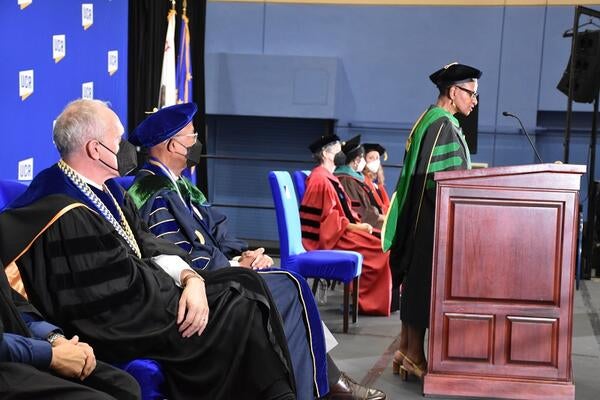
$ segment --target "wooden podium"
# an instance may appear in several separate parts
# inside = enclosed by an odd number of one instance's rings
[[[437,191],[435,240],[433,260],[432,295],[428,358],[428,372],[424,379],[424,395],[433,395],[523,399],[575,399],[575,389],[572,376],[571,351],[574,275],[578,226],[578,194],[581,176],[587,168],[580,165],[540,164],[436,173]]]

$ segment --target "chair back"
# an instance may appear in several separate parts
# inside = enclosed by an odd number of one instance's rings
[[[298,203],[301,203],[305,192],[306,186],[306,180],[312,171],[308,170],[298,170],[293,172],[293,178],[296,190],[297,195]]]
[[[128,190],[132,185],[135,178],[135,176],[131,175],[127,175],[125,176],[121,176],[113,178],[116,182],[126,190]]]
[[[23,183],[11,180],[0,180],[0,211],[5,208],[14,200],[26,191],[27,185],[23,184]]]
[[[299,208],[294,188],[290,174],[286,171],[271,171],[268,175],[274,202],[277,220],[280,244],[281,266],[290,265],[290,257],[306,252],[302,244],[301,229],[299,213]]]

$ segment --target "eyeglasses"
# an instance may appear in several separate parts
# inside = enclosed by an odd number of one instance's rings
[[[454,86],[465,92],[469,94],[472,100],[475,100],[479,94],[478,92],[470,90],[460,86],[456,85]]]
[[[183,137],[193,137],[194,139],[194,143],[196,143],[197,142],[198,134],[197,132],[193,132],[195,133],[187,134],[183,134],[174,136],[174,138]]]

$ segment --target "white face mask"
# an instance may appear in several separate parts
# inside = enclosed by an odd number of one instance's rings
[[[357,170],[355,171],[362,172],[366,165],[366,162],[364,158],[361,158],[357,167]]]
[[[366,167],[373,173],[377,173],[378,169],[379,170],[381,163],[379,159],[371,161],[368,163],[366,163]]]

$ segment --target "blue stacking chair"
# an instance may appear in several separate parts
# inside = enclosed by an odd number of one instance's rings
[[[312,171],[308,170],[298,170],[294,171],[292,175],[296,191],[298,202],[301,203],[303,197],[305,192],[306,186],[306,180]]]
[[[348,333],[349,298],[350,294],[350,283],[353,282],[353,303],[352,322],[356,323],[358,308],[358,293],[359,277],[361,273],[363,257],[360,253],[340,250],[322,250],[306,251],[302,244],[299,207],[291,177],[287,171],[270,171],[269,180],[275,205],[280,243],[281,267],[293,271],[306,278],[330,279],[344,282],[343,325],[343,332]]]
[[[142,395],[142,400],[155,400],[168,398],[165,394],[164,386],[165,378],[161,370],[160,366],[156,361],[147,359],[136,359],[128,362],[115,365],[128,372],[137,380],[141,387]],[[27,189],[27,185],[19,182],[8,180],[0,180],[0,212]],[[129,182],[130,187],[134,177],[123,177],[130,178]]]

